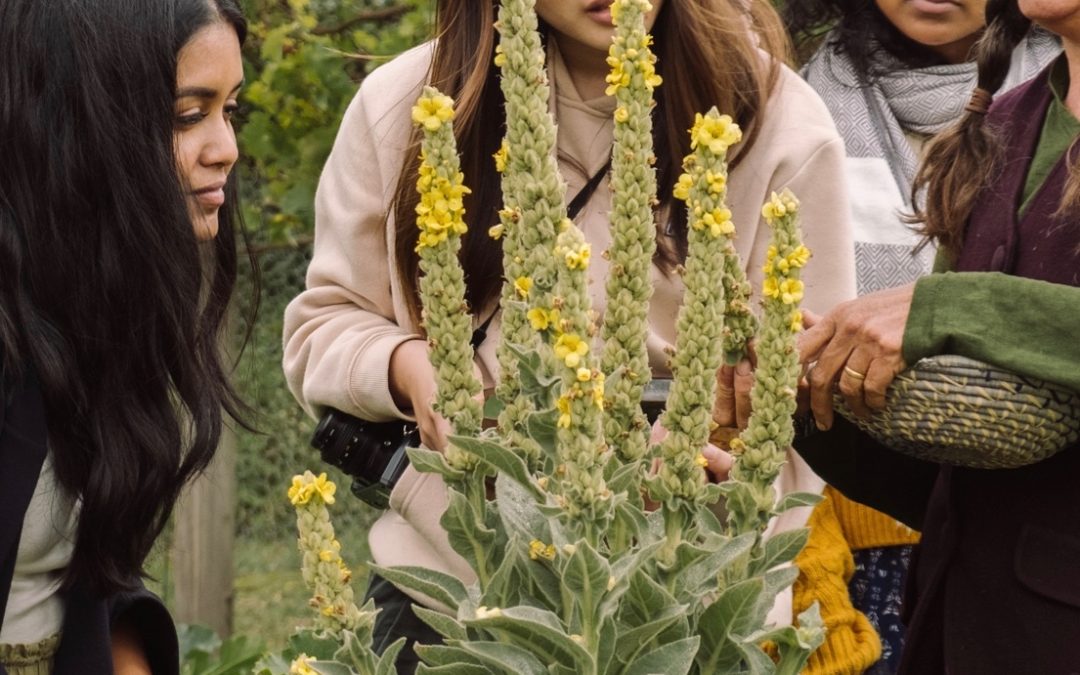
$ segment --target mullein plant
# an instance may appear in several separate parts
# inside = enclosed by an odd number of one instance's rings
[[[396,672],[395,659],[405,643],[404,639],[397,640],[378,656],[372,649],[372,632],[377,611],[370,599],[361,609],[355,603],[351,585],[352,573],[341,556],[341,544],[336,538],[327,507],[335,502],[336,485],[323,473],[317,476],[308,471],[294,477],[286,495],[297,513],[298,546],[302,559],[302,574],[306,584],[313,594],[309,603],[313,610],[315,625],[297,631],[290,639],[288,647],[281,652],[264,656],[252,670],[257,675],[323,675],[351,673],[366,675],[391,675]]]
[[[767,520],[789,507],[814,503],[811,495],[789,495],[778,504],[772,484],[792,437],[791,417],[798,374],[793,338],[801,323],[799,273],[809,254],[798,240],[796,200],[788,193],[773,197],[762,212],[775,231],[768,261],[751,426],[731,445],[737,461],[730,480],[717,486],[707,480],[703,450],[709,438],[717,367],[742,357],[756,329],[726,197],[728,149],[741,138],[736,123],[714,110],[697,117],[676,195],[688,204],[689,254],[681,272],[686,288],[671,365],[674,378],[663,423],[669,434],[651,447],[638,408],[649,370],[644,340],[654,236],[655,181],[649,121],[653,90],[660,84],[644,23],[648,0],[615,0],[611,9],[617,30],[610,53],[609,91],[617,98],[612,166],[612,235],[605,325],[596,327],[586,284],[592,252],[579,229],[566,218],[563,184],[556,169],[554,124],[548,112],[544,59],[532,0],[504,0],[499,14],[497,59],[507,103],[507,136],[494,162],[502,173],[504,208],[491,235],[502,239],[504,260],[499,425],[480,430],[462,279],[456,262],[457,240],[465,231],[450,100],[426,88],[413,117],[424,134],[418,215],[424,321],[440,390],[436,405],[455,424],[445,456],[418,448],[409,452],[415,467],[444,477],[450,504],[441,520],[452,546],[472,567],[476,578],[464,580],[421,567],[372,568],[411,595],[427,597],[443,611],[416,607],[417,614],[443,637],[442,644],[416,647],[423,661],[417,673],[598,675],[797,673],[824,636],[816,605],[798,617],[798,627],[764,625],[776,596],[798,576],[790,563],[805,542],[805,530],[762,539]],[[347,672],[313,661],[302,665],[319,673]],[[495,476],[493,500],[484,496],[485,477]],[[713,511],[725,495],[726,522]]]

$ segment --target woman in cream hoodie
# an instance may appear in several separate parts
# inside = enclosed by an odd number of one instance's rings
[[[315,248],[304,291],[286,309],[284,366],[290,389],[311,415],[331,406],[370,421],[415,418],[427,447],[445,448],[446,423],[430,409],[435,386],[419,321],[415,215],[418,144],[409,113],[424,84],[432,83],[458,101],[455,125],[465,179],[473,191],[466,204],[471,232],[486,233],[502,203],[491,155],[499,149],[504,123],[503,102],[494,65],[496,1],[438,0],[438,39],[409,51],[368,75],[347,111],[317,190]],[[654,376],[670,376],[665,349],[674,343],[676,317],[684,290],[675,270],[686,252],[686,212],[672,206],[672,189],[687,153],[694,114],[714,106],[732,115],[744,130],[744,141],[736,148],[729,180],[729,201],[738,230],[737,248],[756,287],[770,237],[758,211],[771,192],[789,186],[801,199],[806,243],[815,254],[805,271],[806,307],[819,313],[854,295],[854,267],[843,173],[843,145],[823,104],[808,86],[783,64],[786,42],[769,3],[734,0],[655,1],[648,18],[664,83],[657,91],[654,127],[660,200],[647,342]],[[605,95],[606,55],[613,31],[608,0],[538,0],[536,4],[547,46],[552,111],[558,124],[557,152],[569,199],[607,167],[612,141],[614,98]],[[371,529],[372,554],[379,565],[422,565],[472,580],[471,569],[451,548],[438,522],[447,501],[441,478],[408,469],[393,492],[390,508]],[[488,390],[495,386],[501,254],[498,243],[485,236],[465,237],[463,257],[475,325],[494,317],[474,362]],[[608,248],[609,185],[602,179],[575,219],[595,251]],[[795,456],[781,475],[781,489],[821,490],[822,484]],[[595,255],[590,270],[593,307],[603,315],[606,260]],[[803,526],[807,513],[789,512],[773,529]],[[383,612],[380,633],[407,634],[404,624],[391,626],[394,612]],[[384,583],[375,598],[384,606],[401,600],[399,593]],[[712,468],[722,474],[726,457],[714,453]]]

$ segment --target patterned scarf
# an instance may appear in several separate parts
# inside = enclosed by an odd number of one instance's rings
[[[857,284],[859,295],[908,283],[930,271],[935,252],[932,246],[916,250],[920,237],[900,217],[911,212],[910,189],[920,160],[910,138],[935,134],[959,118],[976,84],[976,66],[972,63],[911,69],[880,49],[872,71],[884,73],[866,84],[846,54],[838,51],[831,37],[803,68],[803,75],[824,100],[843,138],[849,160],[848,177],[853,189],[852,213],[854,225]],[[1011,88],[1038,73],[1061,49],[1056,38],[1041,30],[1032,32],[1013,52],[1010,70],[1001,91]],[[888,183],[890,174],[898,192]]]
[[[938,132],[960,117],[975,85],[976,68],[974,63],[950,64],[913,69],[905,67],[884,51],[880,51],[878,69],[886,74],[863,86],[854,65],[845,53],[836,51],[830,37],[805,66],[802,74],[834,113],[849,157],[881,157],[889,163],[906,204],[919,159],[905,136],[905,131],[931,135]],[[1061,48],[1056,38],[1044,31],[1035,30],[1013,52],[1010,70],[1001,91],[1005,91],[1034,76],[1060,52]]]

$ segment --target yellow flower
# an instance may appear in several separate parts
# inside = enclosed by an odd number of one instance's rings
[[[556,402],[556,408],[560,414],[556,425],[560,428],[569,428],[572,422],[571,411],[571,404],[570,399],[564,396],[560,396]]]
[[[333,504],[336,485],[327,479],[327,473],[321,473],[317,478],[311,471],[307,471],[302,475],[294,475],[288,494],[291,503],[295,506],[307,504],[313,496],[318,495],[325,504]]]
[[[495,240],[499,240],[503,235],[505,230],[504,225],[500,223],[489,228],[488,233],[489,237]]]
[[[443,94],[437,94],[433,96],[422,96],[412,110],[412,118],[415,123],[422,126],[429,131],[437,131],[443,123],[454,119],[453,99]]]
[[[625,106],[619,106],[614,113],[614,119],[616,123],[626,123],[629,119],[629,112]]]
[[[312,492],[309,485],[300,474],[293,477],[291,485],[288,491],[288,497],[292,505],[297,506],[307,504],[310,499]]]
[[[708,466],[708,461],[704,455],[699,452],[694,459],[694,463],[698,466],[704,468]]]
[[[679,178],[673,189],[673,196],[680,201],[686,201],[689,199],[690,191],[694,183],[692,176],[687,173],[683,173]]]
[[[534,330],[541,331],[556,328],[559,318],[559,311],[554,309],[550,310],[538,307],[530,309],[527,313],[527,317]]]
[[[518,295],[523,298],[527,298],[531,290],[533,283],[532,278],[525,276],[521,276],[516,279],[514,283],[514,287]]]
[[[594,374],[593,381],[593,401],[599,408],[603,409],[604,404],[605,382],[605,377],[603,373],[598,371]]]
[[[804,292],[804,283],[800,280],[790,279],[786,279],[779,284],[779,294],[784,304],[796,304],[802,300]]]
[[[306,653],[301,653],[297,658],[292,661],[289,671],[289,675],[318,675],[317,671],[310,667],[310,663],[315,659],[306,655]]]
[[[791,317],[790,328],[793,333],[799,333],[803,328],[803,313],[799,310],[795,310]]]
[[[319,552],[319,557],[321,561],[326,562],[330,562],[334,560],[337,554],[333,551],[329,550],[323,550]]]
[[[493,156],[497,172],[501,173],[504,172],[507,166],[509,148],[507,140],[504,138],[499,149]]]
[[[726,187],[727,178],[725,174],[721,173],[715,173],[711,171],[706,171],[706,179],[710,193],[717,194],[723,193]]]
[[[789,254],[786,259],[789,265],[794,268],[801,268],[806,265],[811,256],[811,253],[808,248],[801,244]]]
[[[741,140],[741,130],[729,115],[721,115],[717,117],[706,117],[697,112],[694,125],[690,131],[691,137],[691,148],[695,149],[699,146],[705,146],[714,154],[719,155],[725,153],[727,148]]]
[[[589,345],[576,334],[571,333],[560,335],[554,346],[554,350],[556,357],[564,362],[566,367],[574,369],[578,368],[581,362],[581,358],[588,354],[589,350]]]
[[[780,284],[778,280],[775,276],[769,276],[764,279],[763,286],[763,294],[768,297],[777,298],[780,296]]]
[[[583,243],[579,249],[575,250],[566,250],[564,257],[565,263],[569,269],[573,270],[584,269],[588,266],[591,254],[591,246],[587,243]]]
[[[582,367],[577,369],[576,375],[576,379],[580,382],[587,382],[591,380],[593,375],[592,371],[588,368]]]
[[[553,560],[556,554],[556,547],[552,544],[545,544],[537,539],[533,539],[529,545],[529,555],[530,559],[535,560],[542,558],[548,560]]]

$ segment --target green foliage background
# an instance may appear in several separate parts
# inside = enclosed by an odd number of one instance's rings
[[[282,316],[286,304],[303,289],[304,274],[310,255],[314,195],[319,175],[331,147],[342,115],[364,76],[381,63],[427,38],[431,31],[431,0],[246,0],[243,4],[251,26],[244,52],[247,82],[241,101],[246,111],[237,134],[243,158],[242,174],[245,214],[262,275],[261,304],[238,370],[237,383],[245,399],[254,406],[259,434],[241,433],[238,463],[238,529],[240,536],[287,542],[294,526],[292,511],[283,495],[290,477],[306,468],[321,469],[317,453],[307,446],[313,425],[288,393],[280,367]],[[357,500],[345,498],[340,518],[342,528],[371,518]],[[243,278],[238,294],[241,312],[250,308],[251,278]],[[344,491],[350,483],[339,474],[334,476]]]

